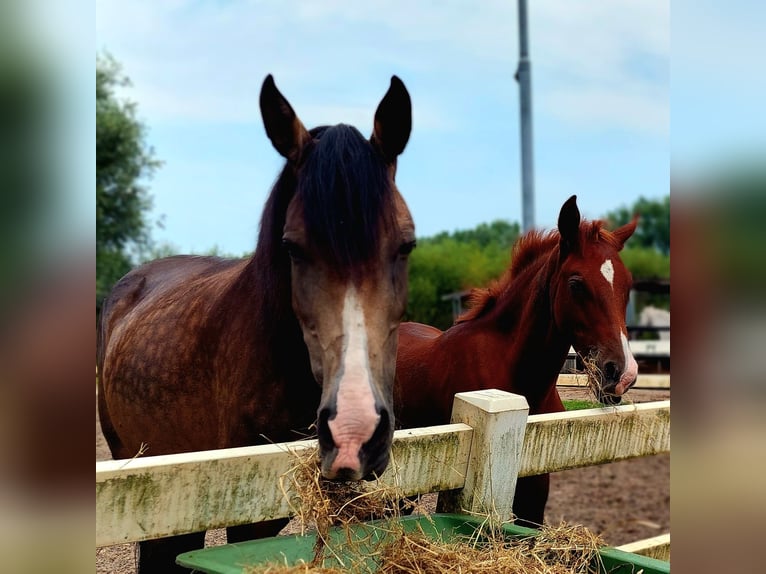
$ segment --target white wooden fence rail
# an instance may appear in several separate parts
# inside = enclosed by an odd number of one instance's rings
[[[617,548],[623,551],[637,554],[661,560],[670,561],[670,533],[660,535],[619,546]]]
[[[635,383],[632,388],[639,389],[670,389],[670,374],[639,374]],[[557,381],[557,385],[567,387],[589,387],[588,376],[584,374],[559,374]]]
[[[96,546],[104,546],[290,516],[290,508],[279,487],[279,479],[297,464],[295,455],[315,448],[316,440],[139,458],[129,460],[96,462]],[[381,478],[388,483],[400,483],[406,495],[462,487],[467,468],[473,430],[464,424],[396,431],[392,454],[392,463]]]
[[[527,407],[525,398],[500,391],[481,391],[456,395],[452,424],[395,432],[391,464],[382,479],[399,485],[405,495],[448,490],[447,499],[457,511],[493,508],[507,518],[517,477],[670,451],[670,401],[526,417]],[[289,443],[150,457],[96,463],[96,547],[289,516],[290,510],[279,487],[279,478],[295,465],[294,453],[315,448],[315,440]]]
[[[525,433],[523,454],[519,476],[528,476],[661,453],[670,452],[670,400],[605,408],[529,416]]]

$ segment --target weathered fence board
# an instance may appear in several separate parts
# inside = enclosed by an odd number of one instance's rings
[[[140,458],[127,461],[101,461],[96,463],[96,546],[103,546],[289,516],[290,509],[279,488],[279,479],[297,464],[294,455],[315,449],[314,440],[280,444]],[[392,454],[392,463],[382,477],[386,482],[401,484],[405,495],[434,490],[459,488],[463,485],[473,432],[471,428],[462,424],[396,431]]]
[[[642,456],[670,452],[670,400],[639,404],[529,416],[524,439],[520,476],[527,476],[598,464]]]
[[[666,561],[670,561],[670,533],[666,533],[661,535],[637,541],[616,547],[620,550],[637,554],[648,557]]]
[[[512,505],[518,474],[529,407],[524,396],[491,389],[479,391],[456,393],[450,420],[454,423],[465,423],[474,429],[470,459],[464,485],[458,490],[443,492],[439,499],[439,512],[463,512],[485,514],[492,512],[502,520],[510,520],[513,516]]]
[[[639,374],[636,382],[633,387],[637,389],[670,389],[670,375],[660,374]],[[559,386],[588,387],[588,379],[586,375],[582,374],[562,374],[558,376],[557,385]]]
[[[388,484],[397,484],[405,495],[462,489],[452,493],[458,506],[474,509],[500,504],[504,511],[512,499],[517,467],[520,477],[670,451],[670,401],[526,417],[526,401],[520,396],[493,390],[462,394],[464,402],[456,401],[457,424],[395,432],[391,465],[381,478]],[[289,516],[290,509],[279,487],[279,480],[296,464],[294,454],[315,449],[315,440],[289,443],[113,461],[96,462],[96,546],[103,546]]]
[[[630,340],[628,343],[630,349],[634,356],[651,357],[670,357],[670,339],[663,340]],[[570,347],[568,358],[574,358],[578,355],[573,347]]]

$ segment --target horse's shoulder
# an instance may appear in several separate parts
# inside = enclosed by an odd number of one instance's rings
[[[199,294],[203,291],[202,281],[217,281],[215,277],[220,276],[222,281],[228,281],[232,273],[236,274],[238,268],[244,267],[246,260],[226,259],[213,256],[201,256],[177,255],[148,262],[136,267],[120,279],[114,286],[105,300],[102,311],[106,323],[111,325],[125,317],[135,309],[148,306],[155,307],[157,303],[169,297],[175,299],[174,293],[181,291],[186,292],[193,290]]]
[[[192,277],[212,274],[242,265],[247,261],[243,259],[230,259],[213,256],[183,255],[177,255],[148,262],[130,272],[128,275],[134,274],[146,277],[150,283],[165,282],[171,282],[177,279],[182,280]]]
[[[146,290],[147,280],[145,276],[134,269],[119,280],[112,288],[103,305],[102,313],[105,318],[118,317],[124,313],[126,309],[134,307],[143,297]]]

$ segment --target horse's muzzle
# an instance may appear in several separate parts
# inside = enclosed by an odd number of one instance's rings
[[[390,460],[390,452],[393,435],[393,425],[388,410],[384,408],[380,410],[378,423],[371,437],[362,444],[345,442],[339,446],[331,431],[332,412],[327,408],[320,411],[317,424],[321,471],[323,478],[331,480],[353,481],[358,480],[372,480],[381,475],[387,467]]]
[[[620,404],[622,397],[635,383],[637,379],[637,373],[635,369],[628,369],[622,370],[616,362],[612,361],[607,361],[601,369],[602,375],[601,383],[596,393],[598,401],[606,405],[615,405]]]
[[[620,405],[623,396],[615,394],[615,386],[613,385],[610,387],[603,387],[599,389],[596,393],[597,399],[601,404],[609,406]]]

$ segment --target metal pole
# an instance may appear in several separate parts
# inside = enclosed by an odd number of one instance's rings
[[[519,83],[520,91],[521,158],[522,176],[522,224],[524,232],[531,230],[535,225],[533,159],[532,106],[531,89],[531,64],[528,51],[527,4],[526,0],[519,0],[519,22],[520,56],[518,67],[515,77]]]

